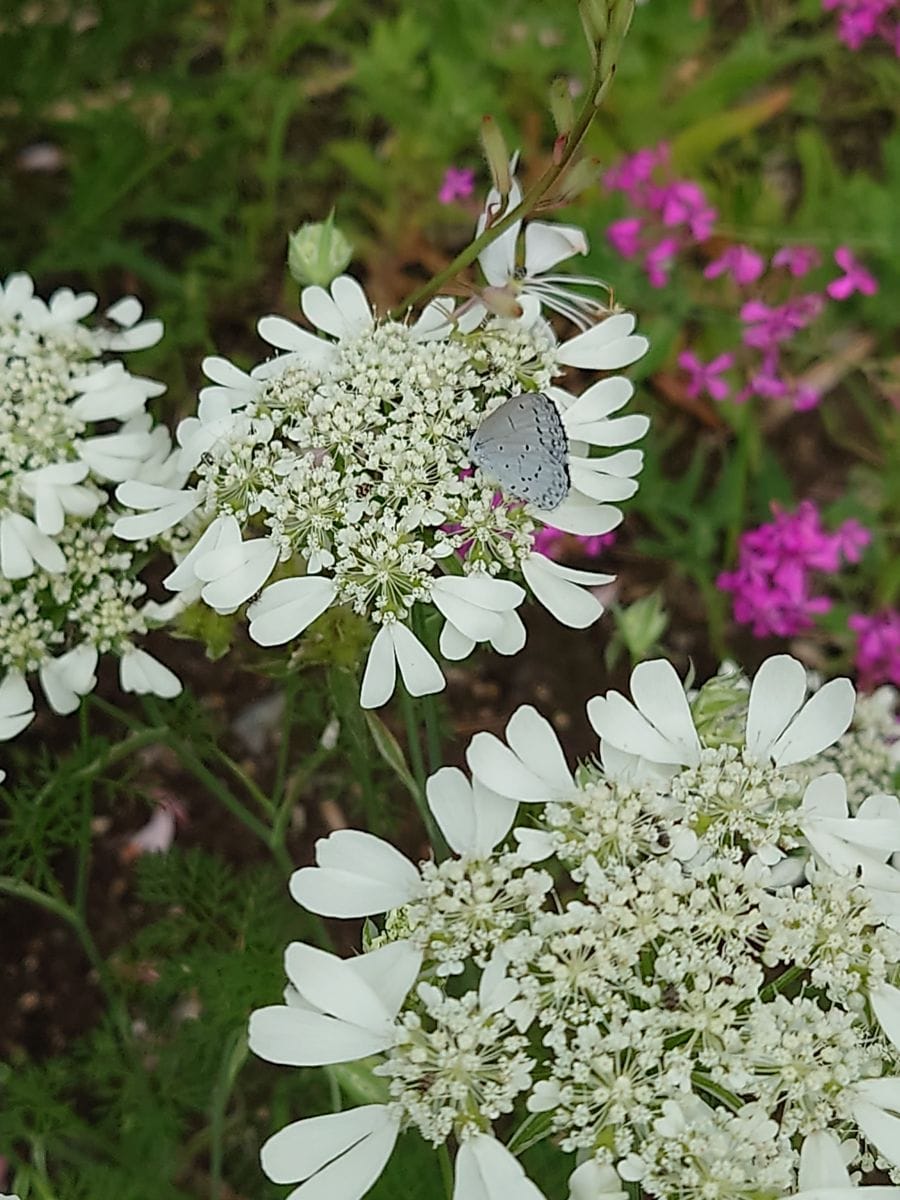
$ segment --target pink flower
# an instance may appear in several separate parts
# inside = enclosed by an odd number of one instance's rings
[[[661,218],[664,225],[670,228],[683,225],[687,227],[695,241],[702,241],[709,237],[718,215],[716,210],[707,203],[705,195],[699,184],[689,180],[678,180],[665,188],[661,197]]]
[[[616,251],[624,258],[629,259],[635,257],[641,250],[640,235],[644,220],[640,217],[628,217],[613,222],[607,227],[606,234],[607,238]]]
[[[475,172],[473,168],[458,168],[450,165],[446,170],[438,195],[438,199],[441,204],[447,205],[466,198],[474,194]]]
[[[745,286],[756,281],[765,271],[765,262],[761,256],[745,245],[735,245],[726,249],[724,253],[710,263],[704,270],[704,277],[710,279],[727,274],[740,286]]]
[[[772,266],[778,268],[785,268],[794,278],[802,278],[821,263],[821,255],[815,247],[797,245],[784,247],[776,252],[772,259]]]
[[[604,184],[608,190],[625,192],[634,198],[644,184],[648,183],[656,167],[668,161],[670,151],[667,143],[662,143],[656,147],[642,148],[632,155],[626,156],[618,163],[604,174]]]
[[[729,383],[718,377],[734,365],[734,354],[724,353],[705,364],[693,351],[685,350],[678,357],[678,365],[688,372],[689,378],[686,390],[689,398],[695,398],[705,392],[713,399],[719,401],[724,400],[730,393]]]
[[[833,534],[824,529],[817,506],[808,500],[802,502],[794,513],[786,513],[773,504],[773,521],[746,532],[741,536],[738,565],[734,571],[721,573],[716,586],[733,594],[733,614],[736,621],[750,626],[755,636],[791,637],[813,628],[817,617],[828,611],[833,604],[829,596],[815,593],[816,574],[835,574],[844,563],[857,563],[870,538],[870,533],[854,520],[845,521]]]
[[[871,296],[878,292],[878,284],[873,275],[858,262],[848,247],[839,247],[834,254],[835,261],[845,274],[827,285],[827,292],[833,299],[843,300],[857,292]]]
[[[885,610],[870,616],[860,613],[851,615],[848,619],[848,626],[858,634],[855,655],[855,662],[861,686],[868,689],[883,683],[900,684],[900,613],[895,610]]]
[[[822,298],[816,292],[796,297],[780,306],[772,307],[759,300],[750,300],[741,307],[740,316],[746,327],[742,336],[745,344],[763,350],[771,350],[780,343],[787,341],[819,315],[822,307]]]
[[[817,407],[821,399],[821,394],[814,388],[808,385],[801,384],[797,384],[794,388],[792,395],[793,406],[795,411],[800,412],[809,411]]]
[[[679,249],[677,238],[669,237],[663,239],[649,249],[644,259],[644,266],[651,286],[658,288],[665,286]]]

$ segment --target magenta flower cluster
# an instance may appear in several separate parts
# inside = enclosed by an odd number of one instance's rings
[[[838,11],[838,37],[851,49],[858,50],[868,41],[878,39],[890,45],[896,55],[900,58],[900,3],[896,0],[823,0],[823,8],[827,11]]]
[[[819,590],[823,577],[832,576],[846,564],[858,562],[871,539],[870,532],[853,519],[846,520],[832,533],[823,528],[820,512],[812,501],[805,500],[790,514],[773,503],[773,520],[743,534],[740,540],[738,565],[734,571],[719,574],[716,587],[733,595],[733,618],[740,624],[749,625],[755,637],[791,637],[814,628],[816,618],[831,610],[833,600]]]
[[[842,301],[857,293],[873,295],[879,287],[873,275],[855,259],[848,247],[838,247],[833,258],[842,272],[821,290],[803,290],[799,281],[822,263],[817,249],[806,246],[790,246],[779,249],[768,262],[746,245],[733,245],[707,266],[703,274],[707,279],[728,278],[739,293],[740,345],[723,353],[706,363],[691,349],[683,351],[677,362],[687,374],[687,395],[694,397],[705,394],[718,401],[731,397],[738,404],[753,398],[789,400],[798,412],[813,408],[820,402],[820,393],[805,381],[799,367],[809,365],[795,339],[820,318],[829,301]],[[734,391],[722,374],[735,367],[742,384]]]
[[[900,611],[889,609],[870,616],[861,613],[852,615],[848,618],[848,625],[857,635],[855,662],[861,688],[871,689],[885,682],[900,687]]]
[[[879,289],[876,279],[855,257],[849,247],[838,247],[833,257],[841,273],[815,290],[799,282],[822,265],[820,252],[812,246],[792,245],[779,248],[768,260],[750,246],[731,243],[705,266],[703,277],[728,289],[726,301],[739,309],[740,343],[706,362],[690,347],[677,360],[687,374],[686,389],[689,398],[707,395],[718,402],[730,398],[740,404],[755,396],[765,399],[788,399],[799,412],[817,406],[821,395],[805,381],[802,372],[810,363],[796,343],[799,335],[819,319],[830,301],[842,301],[855,294],[872,295]],[[627,259],[639,260],[652,286],[663,287],[679,257],[714,235],[717,215],[699,183],[671,176],[669,146],[661,144],[626,157],[604,175],[606,189],[624,194],[631,212],[607,227],[607,237],[617,252]],[[725,376],[732,371],[737,381]]]
[[[700,185],[688,179],[668,178],[662,182],[660,168],[669,169],[670,149],[665,143],[653,148],[645,148],[626,158],[605,173],[602,181],[609,191],[622,193],[626,198],[631,214],[612,223],[606,230],[608,240],[623,258],[640,260],[652,287],[664,287],[680,254],[709,238],[718,216],[717,212],[709,203]]]

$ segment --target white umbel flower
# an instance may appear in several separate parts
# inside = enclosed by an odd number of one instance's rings
[[[574,533],[607,533],[623,518],[618,503],[633,495],[643,456],[623,447],[646,433],[646,417],[615,416],[632,394],[628,382],[614,375],[595,384],[579,397],[552,386],[572,345],[580,368],[608,371],[632,361],[647,349],[628,316],[616,315],[568,342],[559,343],[532,296],[521,320],[476,316],[443,297],[432,302],[414,323],[377,319],[359,283],[343,275],[329,287],[304,289],[300,305],[315,334],[275,315],[260,320],[260,334],[282,353],[246,374],[217,356],[205,361],[212,386],[202,391],[197,415],[183,421],[177,430],[179,479],[128,478],[116,495],[134,514],[121,517],[115,531],[125,539],[155,538],[176,530],[177,562],[165,585],[226,614],[248,605],[251,637],[267,647],[289,642],[331,607],[344,605],[372,623],[375,635],[362,685],[362,706],[379,707],[391,697],[399,675],[411,695],[431,694],[445,686],[439,664],[418,637],[420,605],[436,608],[445,619],[438,644],[443,657],[458,661],[482,643],[507,656],[519,652],[526,638],[518,610],[526,594],[520,579],[559,620],[582,629],[604,611],[592,590],[612,576],[563,567],[532,551],[536,529],[543,522]],[[550,511],[499,490],[487,471],[471,469],[470,440],[481,422],[507,400],[530,389],[543,393],[557,408],[567,442],[568,495]],[[526,443],[523,455],[549,453],[541,443]],[[616,452],[596,457],[594,447]]]
[[[636,673],[633,699],[599,707],[601,732],[627,747],[571,770],[550,724],[529,706],[512,715],[504,739],[476,733],[466,753],[474,781],[447,767],[428,780],[428,800],[456,857],[415,866],[385,842],[357,831],[339,831],[317,845],[317,866],[296,872],[291,890],[306,907],[325,913],[385,918],[366,925],[366,954],[343,963],[326,956],[331,983],[317,992],[315,966],[287,964],[303,995],[289,993],[283,1034],[266,1043],[265,1055],[300,1064],[335,1061],[352,1048],[372,1053],[372,1088],[387,1080],[384,1109],[359,1118],[383,1131],[383,1141],[347,1170],[357,1197],[401,1131],[414,1129],[434,1147],[457,1139],[456,1197],[492,1200],[540,1195],[497,1134],[531,1120],[562,1153],[579,1156],[569,1181],[570,1200],[621,1200],[633,1183],[652,1199],[847,1200],[878,1169],[900,1180],[900,872],[890,863],[898,837],[898,799],[877,792],[850,810],[842,778],[819,769],[847,722],[846,681],[836,681],[818,703],[782,685],[799,678],[791,661],[775,660],[748,686],[741,676],[719,676],[686,698],[676,674],[658,663]],[[371,1002],[378,957],[392,948],[409,959],[409,972],[394,972],[394,1004]],[[650,746],[658,771],[623,770]],[[895,1200],[898,1188],[875,1186],[871,1200]],[[294,1135],[306,1140],[313,1127],[301,1124]],[[366,975],[355,996],[351,974]],[[281,1179],[310,1179],[311,1169]]]
[[[132,477],[150,456],[156,443],[147,429],[124,425],[144,410],[147,400],[165,390],[162,385],[130,375],[119,361],[106,358],[110,351],[135,349],[154,344],[163,335],[160,321],[140,322],[141,306],[132,296],[113,305],[105,314],[110,329],[92,328],[82,323],[97,305],[93,293],[76,294],[61,288],[46,303],[33,295],[33,283],[26,274],[9,276],[0,294],[0,480],[0,575],[11,581],[30,577],[37,569],[56,574],[63,569],[62,555],[56,542],[67,522],[91,517],[107,499],[103,484]],[[119,431],[97,430],[97,421],[119,421]]]

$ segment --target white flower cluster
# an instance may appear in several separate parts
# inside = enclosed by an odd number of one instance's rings
[[[774,1200],[790,1196],[848,1200],[865,1172],[886,1171],[900,1184],[900,869],[900,802],[894,795],[871,794],[850,814],[844,780],[831,768],[866,722],[887,732],[860,701],[852,734],[855,695],[848,680],[831,681],[808,698],[806,673],[795,659],[768,659],[752,682],[719,677],[689,699],[667,662],[644,663],[632,673],[632,701],[615,692],[591,700],[587,712],[600,738],[599,759],[571,772],[550,724],[529,706],[515,712],[502,739],[477,733],[466,752],[471,776],[445,767],[428,781],[428,802],[454,857],[417,867],[387,843],[366,833],[342,829],[316,844],[316,864],[293,875],[291,893],[306,909],[330,917],[388,916],[361,956],[346,961],[298,943],[287,950],[288,1004],[261,1010],[251,1017],[250,1047],[269,1060],[301,1066],[379,1056],[374,1077],[386,1082],[381,1104],[291,1124],[265,1144],[262,1162],[273,1180],[302,1184],[292,1195],[358,1200],[382,1171],[399,1132],[412,1127],[433,1144],[458,1143],[456,1198],[533,1199],[541,1194],[523,1173],[515,1152],[542,1135],[571,1157],[570,1200],[624,1196],[628,1184],[659,1200]],[[465,1190],[474,1158],[481,1190]],[[899,1186],[872,1195],[900,1196]]]
[[[634,362],[648,347],[630,314],[610,315],[560,345],[540,311],[541,301],[560,307],[558,276],[535,275],[517,283],[507,300],[521,316],[491,316],[482,304],[438,298],[411,324],[375,317],[360,286],[349,276],[302,291],[302,311],[321,337],[273,315],[259,321],[260,335],[284,353],[246,373],[219,357],[203,364],[214,385],[201,392],[198,413],[178,426],[180,481],[169,487],[128,480],[116,494],[135,514],[118,520],[119,537],[141,539],[172,531],[179,562],[165,582],[169,589],[228,614],[248,603],[249,635],[262,646],[289,643],[332,605],[348,606],[377,628],[362,685],[362,706],[379,707],[393,694],[398,670],[411,695],[434,693],[445,685],[439,665],[411,628],[417,605],[432,606],[444,617],[439,650],[446,659],[463,659],[481,642],[508,656],[524,646],[525,630],[516,610],[526,595],[519,578],[558,619],[579,629],[598,619],[603,607],[588,588],[611,581],[609,575],[573,570],[533,551],[534,532],[542,521],[578,535],[607,533],[623,518],[615,503],[634,495],[643,455],[632,448],[594,457],[590,447],[623,447],[647,432],[646,416],[614,416],[634,393],[625,377],[603,377],[577,397],[553,383],[569,367],[607,373]],[[533,265],[545,269],[587,244],[579,230],[534,224],[524,233]],[[473,470],[472,438],[483,422],[519,396],[517,412],[501,415]],[[497,240],[501,251],[514,252],[517,227]],[[564,495],[552,510],[542,509],[533,497]],[[534,481],[553,476],[554,489],[538,489]],[[514,484],[498,489],[501,476]]]
[[[159,383],[131,375],[109,352],[144,348],[158,342],[163,328],[158,320],[141,321],[141,305],[129,296],[107,310],[105,324],[92,328],[82,323],[97,305],[96,295],[60,289],[46,303],[34,295],[31,277],[17,273],[0,286],[0,574],[0,741],[16,736],[34,717],[34,702],[26,679],[36,673],[50,705],[59,713],[71,713],[94,684],[98,655],[109,651],[120,658],[120,680],[125,690],[171,696],[181,689],[175,676],[135,643],[160,616],[143,599],[145,588],[138,578],[138,557],[147,547],[126,545],[112,535],[115,518],[107,486],[128,479],[165,480],[171,464],[170,440],[164,428],[153,424],[145,403],[165,389]]]

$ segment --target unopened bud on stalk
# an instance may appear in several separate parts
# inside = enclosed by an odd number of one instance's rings
[[[317,285],[326,287],[348,266],[353,254],[353,247],[347,238],[334,224],[333,211],[324,222],[304,224],[289,236],[288,267],[292,277],[300,286]]]
[[[492,116],[487,115],[482,118],[481,139],[486,159],[494,186],[504,201],[509,194],[511,187],[510,158],[502,131]]]
[[[574,163],[557,181],[548,195],[544,197],[539,206],[543,211],[564,206],[573,202],[586,190],[596,184],[599,173],[599,160],[592,158],[583,158]]]
[[[555,126],[560,137],[566,137],[571,131],[575,121],[575,111],[568,80],[563,77],[557,77],[552,83],[550,91],[550,106]]]
[[[601,76],[605,78],[614,68],[632,20],[635,4],[634,0],[609,0],[609,21],[607,34],[600,49],[599,68]]]
[[[579,9],[583,25],[590,44],[595,48],[605,37],[608,29],[610,8],[613,0],[579,0]]]

